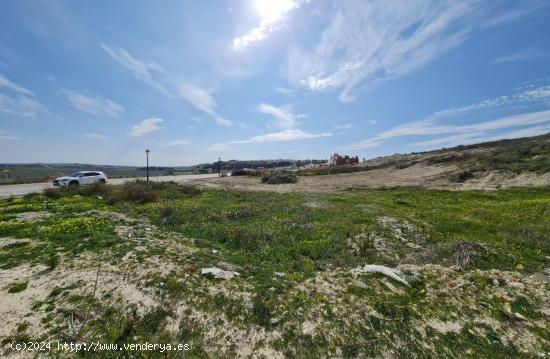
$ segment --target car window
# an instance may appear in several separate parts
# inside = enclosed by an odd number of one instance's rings
[[[85,173],[84,176],[87,177],[91,176],[95,176],[100,175],[96,172],[87,172],[89,173]]]
[[[77,172],[70,174],[69,177],[78,177],[82,174],[80,172]]]

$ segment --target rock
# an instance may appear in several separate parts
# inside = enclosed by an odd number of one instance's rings
[[[523,270],[524,268],[524,266],[520,263],[521,264],[517,264],[515,267],[515,269],[519,270]]]
[[[44,211],[40,211],[36,212],[30,212],[20,213],[16,214],[16,220],[21,221],[29,222],[30,221],[37,221],[51,216],[54,214]]]
[[[363,267],[358,267],[350,271],[354,274],[374,273],[374,272],[382,274],[388,277],[409,287],[410,287],[409,283],[405,279],[401,277],[402,274],[396,269],[391,268],[379,265],[368,265],[368,264]]]
[[[547,274],[548,275],[550,275],[550,268],[545,268],[543,272]]]
[[[216,263],[217,265],[225,270],[229,271],[233,271],[236,272],[238,268],[237,266],[231,263],[226,262],[222,261],[220,261]]]
[[[534,274],[530,277],[533,279],[541,282],[550,283],[550,277],[544,274],[540,273],[535,273],[537,274]]]
[[[201,274],[205,275],[210,274],[214,276],[214,278],[220,279],[229,280],[240,275],[238,274],[240,273],[231,271],[226,271],[216,267],[211,267],[213,268],[202,268],[201,270]]]
[[[20,247],[26,246],[31,244],[31,239],[23,238],[25,239],[18,239],[9,237],[7,238],[1,238],[0,241],[0,248],[5,249]]]
[[[279,272],[273,272],[273,275],[279,277],[284,277],[286,274],[287,273]]]
[[[422,248],[421,246],[411,242],[407,242],[406,245],[406,246],[411,248],[414,249],[418,249]]]
[[[212,254],[215,254],[219,251],[214,249],[212,250],[211,251]]]
[[[500,284],[499,280],[495,278],[495,279],[492,280],[493,285],[495,286],[499,286]]]
[[[525,285],[523,283],[519,282],[509,282],[508,281],[507,286],[510,287],[518,289],[524,289],[525,287]]]

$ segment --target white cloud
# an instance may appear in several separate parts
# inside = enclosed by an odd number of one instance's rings
[[[255,0],[256,9],[261,17],[259,25],[243,35],[233,39],[233,50],[241,50],[255,43],[262,41],[273,32],[280,28],[278,24],[290,11],[299,7],[300,5],[300,1],[292,0]]]
[[[46,111],[42,105],[33,97],[22,96],[14,97],[9,96],[0,94],[0,112],[12,114],[20,116],[27,118],[36,118],[39,113]]]
[[[437,139],[419,142],[414,143],[418,146],[431,146],[448,142],[455,142],[485,135],[492,133],[490,132],[512,127],[517,127],[550,123],[550,110],[544,111],[525,113],[470,125],[437,125],[435,121],[431,120],[423,120],[404,124],[387,131],[378,134],[370,138],[358,143],[342,147],[342,149],[353,150],[375,147],[381,144],[385,140],[395,138],[410,136],[423,136],[453,134],[445,139]]]
[[[15,140],[19,140],[19,138],[17,137],[6,135],[4,131],[2,130],[0,130],[0,141]]]
[[[159,118],[152,117],[142,121],[140,124],[133,126],[130,132],[130,136],[133,137],[138,137],[150,132],[158,130],[162,128],[159,125],[163,120]]]
[[[263,135],[255,136],[246,140],[234,141],[228,142],[231,144],[245,144],[249,143],[272,142],[278,142],[299,140],[316,138],[332,136],[332,133],[325,133],[311,134],[298,129],[289,129],[279,132],[271,133]]]
[[[383,0],[366,1],[362,0],[334,1],[334,15],[314,48],[295,48],[288,57],[287,76],[294,83],[314,91],[333,89],[341,89],[339,99],[344,102],[354,100],[354,90],[359,87],[373,85],[378,82],[406,75],[426,65],[464,42],[473,31],[482,28],[485,19],[494,16],[494,9],[498,4],[473,0],[467,1],[439,0],[406,0],[390,2]]]
[[[455,107],[438,111],[427,117],[426,120],[432,120],[447,117],[455,117],[459,115],[463,115],[471,112],[491,108],[500,107],[506,105],[513,105],[538,102],[550,104],[550,86],[546,86],[534,87],[530,86],[528,88],[510,95],[504,95],[459,107]]]
[[[369,124],[373,125],[377,123],[377,121],[375,120],[367,120],[366,122]]]
[[[486,132],[478,132],[449,136],[432,140],[417,142],[411,144],[412,146],[428,148],[441,147],[450,147],[454,146],[493,141],[501,139],[509,139],[541,135],[550,132],[550,122],[549,124],[545,124],[507,132],[495,135],[487,135]]]
[[[150,61],[147,62],[138,60],[130,55],[125,49],[121,48],[117,49],[113,49],[103,43],[101,46],[109,55],[123,66],[132,72],[135,78],[145,83],[160,92],[169,97],[173,97],[173,95],[168,91],[154,78],[154,73],[164,73],[166,72],[161,66],[154,62]]]
[[[265,103],[261,103],[258,107],[258,111],[270,115],[274,117],[275,121],[273,125],[276,127],[288,129],[296,127],[300,124],[296,119],[296,116],[287,108],[283,106],[281,107],[277,107],[270,104]]]
[[[275,91],[287,96],[293,93],[293,90],[289,88],[281,87],[279,87],[275,89]]]
[[[102,43],[101,47],[114,59],[133,73],[134,77],[156,90],[170,98],[174,98],[176,93],[180,98],[189,103],[198,110],[209,114],[216,122],[222,126],[228,127],[234,124],[220,115],[215,110],[217,105],[210,94],[196,85],[184,80],[173,80],[179,76],[172,75],[161,66],[155,62],[148,62],[139,60],[130,55],[125,49],[113,49]]]
[[[226,143],[217,143],[206,149],[209,151],[221,151],[229,149],[230,145],[239,144],[264,143],[267,142],[281,142],[301,140],[312,139],[332,136],[332,133],[321,133],[313,134],[297,129],[286,129],[288,130],[261,135],[255,136],[248,139],[242,140],[230,141]]]
[[[350,123],[346,123],[348,124],[337,125],[333,127],[333,129],[338,130],[349,129],[353,127],[354,126]]]
[[[117,103],[111,100],[93,96],[86,95],[72,91],[60,89],[60,93],[66,97],[72,107],[84,112],[99,116],[104,116],[117,117],[126,110]]]
[[[218,152],[227,150],[230,148],[228,144],[224,143],[216,143],[207,148],[206,150],[212,152]]]
[[[174,140],[166,142],[161,145],[164,147],[171,147],[182,146],[191,144],[191,141],[190,141],[186,139],[177,139],[179,140]]]
[[[89,139],[105,141],[110,139],[106,136],[101,134],[95,133],[88,133],[83,136]]]
[[[541,58],[545,57],[549,54],[542,50],[535,48],[531,47],[529,48],[523,49],[517,52],[506,55],[493,60],[494,63],[506,63],[515,62],[533,59]]]
[[[9,80],[1,74],[0,75],[0,88],[6,88],[24,95],[32,96],[34,95],[32,91]]]
[[[215,110],[217,105],[213,98],[209,93],[193,84],[181,80],[178,84],[178,91],[180,96],[185,100],[193,105],[197,109],[210,115],[215,119],[217,123],[224,127],[228,127],[233,125],[233,123],[219,115]]]

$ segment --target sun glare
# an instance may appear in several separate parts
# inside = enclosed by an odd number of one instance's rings
[[[287,12],[293,9],[296,5],[295,1],[291,0],[255,0],[255,6],[258,12],[262,18],[262,22],[265,24],[273,23],[277,21]]]

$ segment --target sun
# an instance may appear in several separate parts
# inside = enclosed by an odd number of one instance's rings
[[[254,3],[257,10],[261,17],[264,24],[268,24],[276,22],[287,12],[291,10],[296,6],[296,2],[292,0],[255,0]]]

